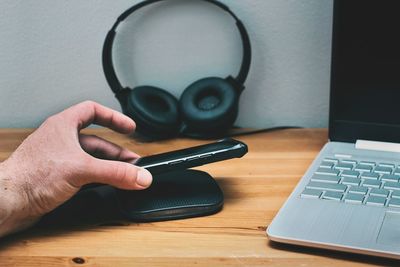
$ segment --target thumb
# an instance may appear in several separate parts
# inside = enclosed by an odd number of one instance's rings
[[[86,169],[87,171],[86,176],[89,183],[99,183],[106,184],[122,189],[138,189],[136,190],[144,189],[150,186],[152,182],[152,175],[147,169],[141,168],[129,163],[118,161],[103,160],[94,158],[92,158],[89,163]]]

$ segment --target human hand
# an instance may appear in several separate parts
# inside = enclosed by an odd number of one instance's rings
[[[97,183],[108,184],[123,189],[145,189],[152,183],[152,176],[147,170],[137,167],[130,163],[137,159],[138,155],[98,137],[80,134],[80,130],[93,123],[107,127],[124,134],[131,133],[135,128],[135,123],[125,115],[90,101],[85,101],[48,118],[38,129],[28,136],[10,157],[0,164],[0,236],[26,228],[38,221],[41,217],[69,199],[84,185],[90,183]],[[101,158],[94,158],[93,154]]]

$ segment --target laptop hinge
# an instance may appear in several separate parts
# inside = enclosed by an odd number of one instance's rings
[[[355,144],[355,148],[358,149],[372,150],[379,151],[392,152],[396,152],[400,153],[400,143],[383,142],[379,141],[359,140],[357,140]]]

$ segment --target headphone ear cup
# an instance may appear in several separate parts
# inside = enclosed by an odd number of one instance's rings
[[[157,138],[165,138],[173,136],[177,134],[180,127],[180,123],[178,109],[178,101],[174,96],[166,91],[156,87],[148,86],[141,86],[135,88],[129,93],[126,106],[126,114],[132,118],[137,123],[136,131],[139,133],[148,137]]]
[[[179,106],[183,122],[186,126],[188,132],[202,133],[205,135],[215,134],[223,132],[229,129],[233,124],[236,119],[238,112],[238,102],[239,96],[233,85],[225,79],[214,77],[210,77],[201,79],[191,84],[183,93],[179,102]]]

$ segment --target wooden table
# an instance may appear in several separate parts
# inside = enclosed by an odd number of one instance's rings
[[[238,139],[248,144],[250,152],[243,158],[212,164],[198,168],[208,172],[217,180],[225,195],[225,203],[222,211],[212,216],[181,220],[151,223],[126,223],[75,227],[64,227],[60,229],[35,228],[19,234],[7,237],[0,241],[0,266],[49,266],[53,265],[72,266],[187,266],[191,265],[200,266],[293,266],[297,265],[310,266],[353,266],[373,264],[398,265],[398,262],[372,257],[278,244],[269,241],[265,233],[266,228],[327,139],[327,131],[323,129],[301,129],[299,130],[285,130],[239,137]],[[153,143],[145,143],[102,129],[91,129],[86,131],[100,136],[133,150],[142,155],[147,155],[204,143],[204,141],[185,139],[179,139]],[[4,160],[32,130],[26,129],[1,129],[0,134],[0,160]]]

